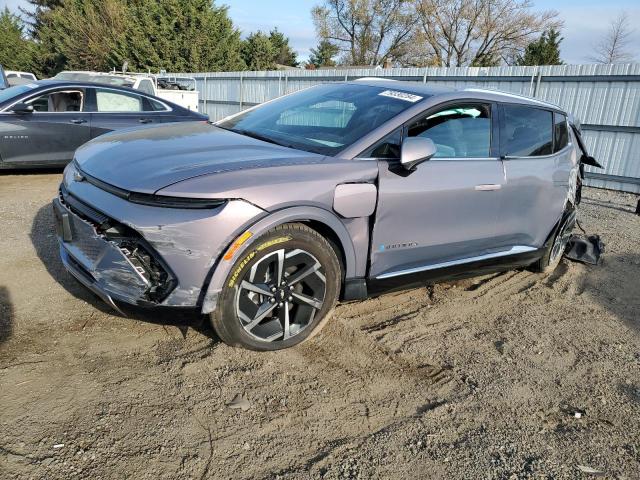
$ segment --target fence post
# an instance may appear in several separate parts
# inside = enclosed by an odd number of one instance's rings
[[[243,97],[244,99],[243,90],[243,72],[240,72],[240,76],[239,95],[239,106],[241,112],[243,108]]]
[[[537,97],[538,92],[541,81],[542,75],[542,73],[539,69],[538,71],[537,80],[533,96],[536,97]]]
[[[208,97],[207,84],[207,78],[206,74],[204,74],[203,79],[203,95],[202,93],[203,105],[204,113],[208,115],[209,115],[208,109],[208,105],[207,101]]]
[[[423,83],[426,83],[427,81],[427,73],[428,69],[426,66],[424,71],[423,78]]]

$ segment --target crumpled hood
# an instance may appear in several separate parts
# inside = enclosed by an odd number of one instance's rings
[[[76,160],[82,171],[106,183],[126,190],[143,193],[153,193],[172,184],[194,177],[270,165],[281,165],[315,163],[323,160],[323,156],[276,145],[224,130],[203,122],[185,122],[116,132],[98,137],[77,150]]]

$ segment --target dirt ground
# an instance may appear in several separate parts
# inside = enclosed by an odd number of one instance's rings
[[[60,172],[0,176],[0,478],[119,478],[363,478],[498,478],[640,478],[640,217],[633,214],[638,197],[588,188],[578,219],[586,231],[600,234],[607,246],[602,266],[594,267],[564,261],[550,277],[519,270],[451,284],[426,287],[341,306],[321,335],[299,348],[275,353],[256,353],[227,347],[216,339],[206,319],[197,314],[160,311],[131,311],[128,318],[118,316],[65,272],[58,258],[49,204],[61,178]],[[228,408],[236,394],[247,399],[248,410]]]

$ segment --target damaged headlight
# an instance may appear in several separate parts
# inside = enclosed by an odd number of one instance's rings
[[[68,189],[72,181],[77,181],[80,174],[79,169],[78,171],[77,165],[75,160],[68,164],[64,170],[63,175],[63,185]]]

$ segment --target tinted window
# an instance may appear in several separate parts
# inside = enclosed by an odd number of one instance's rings
[[[110,90],[96,89],[96,96],[97,112],[139,112],[143,111],[142,104],[142,100],[140,96],[132,94],[127,94]]]
[[[491,126],[489,105],[460,105],[450,107],[429,115],[413,124],[408,128],[408,136],[413,137],[417,136],[429,138],[435,143],[437,150],[435,157],[480,158],[490,157]]]
[[[84,93],[81,91],[58,91],[48,93],[35,98],[30,99],[26,102],[34,107],[34,112],[53,112],[57,113],[72,112],[79,112],[84,111]]]
[[[553,145],[552,134],[552,112],[535,108],[520,106],[504,105],[505,121],[503,128],[507,156],[538,156],[551,154]]]
[[[554,153],[559,151],[566,147],[568,143],[568,130],[566,117],[563,115],[558,113],[554,113]]]
[[[160,102],[150,98],[146,98],[146,101],[149,103],[145,105],[145,111],[168,111],[167,107],[163,104]]]
[[[220,127],[275,143],[316,153],[331,155],[339,152],[403,111],[425,98],[425,95],[416,95],[374,86],[341,83],[324,85],[308,89],[279,99],[238,115],[218,124]]]

